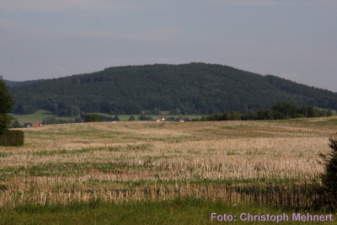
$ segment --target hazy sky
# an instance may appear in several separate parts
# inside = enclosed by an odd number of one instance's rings
[[[0,0],[0,73],[5,79],[18,81],[45,78],[51,78],[98,71],[110,66],[151,64],[158,63],[178,64],[193,62],[205,62],[232,66],[241,69],[262,74],[271,74],[309,85],[327,89],[337,92],[337,0],[331,0],[56,0]]]

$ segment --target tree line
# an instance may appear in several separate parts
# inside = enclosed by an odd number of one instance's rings
[[[283,119],[300,118],[302,117],[309,118],[327,116],[332,116],[333,114],[331,110],[319,109],[315,107],[311,106],[297,106],[292,103],[278,103],[270,109],[261,109],[257,110],[247,113],[241,113],[233,111],[227,111],[223,113],[214,114],[202,117],[202,121],[210,121],[233,120],[276,120]]]

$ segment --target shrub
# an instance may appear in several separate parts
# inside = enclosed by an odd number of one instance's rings
[[[153,117],[147,116],[142,115],[138,117],[138,120],[145,121],[151,121],[154,119],[152,118]]]
[[[135,121],[136,120],[134,116],[130,116],[128,120],[129,121]]]
[[[0,114],[0,135],[1,135],[7,131],[10,126],[12,122],[13,117],[7,114]]]
[[[0,78],[0,135],[1,135],[9,128],[13,118],[10,115],[6,115],[12,110],[14,103],[12,96],[9,94],[7,85],[5,83],[1,78],[1,75]]]
[[[92,114],[85,114],[84,117],[84,121],[87,122],[102,122],[102,117],[98,114],[90,113]]]
[[[23,131],[15,130],[6,130],[0,137],[0,145],[5,146],[22,146],[24,143],[24,135]]]
[[[330,143],[329,145],[332,150],[331,154],[326,155],[322,155],[323,158],[325,163],[325,171],[321,178],[323,186],[329,199],[330,203],[335,207],[337,206],[337,139],[336,137],[332,137],[329,139]]]
[[[12,124],[12,128],[21,128],[22,126],[16,119]]]

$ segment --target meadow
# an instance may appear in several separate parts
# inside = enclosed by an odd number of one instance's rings
[[[38,110],[34,113],[30,114],[9,114],[13,117],[22,125],[25,123],[41,123],[44,119],[51,118],[59,119],[64,120],[74,120],[74,118],[72,117],[58,117],[54,114],[51,112],[47,110]]]
[[[113,122],[47,125],[42,127],[21,129],[25,134],[25,145],[21,147],[0,147],[0,215],[6,223],[1,224],[20,224],[18,218],[22,219],[34,215],[40,219],[45,215],[59,218],[58,213],[73,218],[66,211],[82,217],[87,212],[94,211],[91,215],[102,215],[91,219],[92,223],[107,224],[132,224],[131,220],[140,219],[139,224],[171,224],[213,224],[218,222],[209,221],[209,214],[214,211],[227,208],[237,213],[241,210],[281,212],[294,210],[311,211],[319,199],[310,186],[319,184],[323,166],[319,162],[319,154],[325,154],[330,151],[328,138],[336,134],[337,117],[301,119],[274,121],[233,121],[211,122]],[[108,210],[116,220],[102,216]],[[184,218],[179,223],[173,221],[178,215]],[[148,217],[157,218],[153,223],[149,222]],[[253,223],[246,222],[243,224],[262,224],[257,222]],[[30,224],[40,224],[33,220]],[[322,224],[308,222],[304,224]],[[73,224],[83,224],[79,221]],[[147,212],[140,209],[147,208]]]

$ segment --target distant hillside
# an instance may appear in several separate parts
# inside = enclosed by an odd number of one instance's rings
[[[232,110],[242,112],[265,108],[270,108],[278,102],[291,102],[297,105],[308,105],[323,108],[337,109],[337,93],[300,84],[270,75],[264,76],[226,66],[201,63],[189,63],[191,64],[172,65],[157,64],[153,65],[112,67],[98,72],[36,82],[9,88],[16,101],[15,113],[31,113],[38,109],[47,109],[60,116],[72,116],[77,115],[81,112],[98,112],[116,114],[138,114],[145,111],[149,113],[157,114],[161,110],[169,111],[173,114],[208,114]]]
[[[30,84],[41,81],[44,81],[42,80],[38,80],[22,81],[14,81],[4,80],[4,82],[8,85],[6,86],[12,87],[25,85]]]

